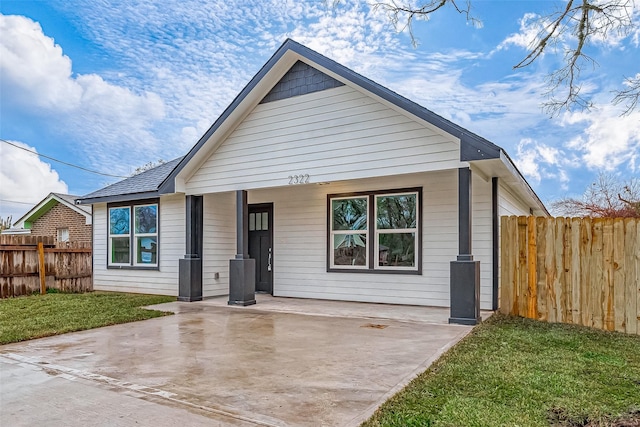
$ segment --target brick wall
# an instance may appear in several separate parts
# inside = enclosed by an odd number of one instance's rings
[[[58,228],[68,228],[69,232],[69,241],[90,243],[92,226],[86,224],[86,220],[84,216],[62,204],[58,203],[46,213],[32,224],[31,231],[31,235],[36,236],[52,236],[57,239],[57,232]]]

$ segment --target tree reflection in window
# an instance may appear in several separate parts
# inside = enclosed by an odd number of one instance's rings
[[[416,228],[416,194],[407,194],[403,195],[377,196],[377,229],[403,229]]]
[[[417,226],[416,222],[417,212],[416,206],[417,194],[399,194],[397,195],[376,196],[376,207],[377,215],[376,222],[378,233],[378,245],[379,259],[377,264],[381,267],[385,266],[400,267],[415,267],[416,236]]]
[[[123,208],[112,208],[109,210],[109,214],[110,234],[115,235],[130,234],[130,207],[125,207]]]
[[[333,265],[340,266],[367,266],[367,218],[368,202],[367,198],[356,198],[334,199],[331,204],[332,208],[333,254]]]
[[[347,270],[351,268],[377,270],[390,270],[420,272],[420,242],[419,217],[420,189],[413,190],[386,191],[362,193],[355,195],[334,195],[329,197],[329,203],[331,216],[330,221],[329,267]]]
[[[140,234],[151,233],[156,233],[157,225],[157,205],[149,205],[145,206],[135,206],[135,232]]]

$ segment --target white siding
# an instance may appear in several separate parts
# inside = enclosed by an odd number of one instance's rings
[[[504,185],[500,184],[498,191],[498,196],[499,216],[509,216],[513,215],[520,216],[524,215],[525,216],[529,215],[530,211],[530,207],[516,196],[509,188]]]
[[[337,88],[258,105],[186,182],[186,192],[191,194],[286,186],[290,174],[309,174],[311,182],[339,181],[456,168],[460,166],[458,140],[436,132],[424,125],[347,86]]]
[[[481,309],[491,309],[492,303],[492,277],[493,273],[492,264],[492,197],[492,185],[490,180],[486,181],[476,174],[472,175],[472,198],[473,202],[472,233],[472,252],[474,256],[474,260],[480,261],[481,291]]]
[[[234,258],[236,250],[236,226],[235,193],[221,193],[204,195],[204,217],[203,221],[204,231],[203,254],[203,296],[207,297],[223,295],[227,295],[229,290],[229,260]],[[214,277],[218,273],[218,280]]]
[[[107,207],[105,203],[93,205],[94,219],[93,228],[94,238],[93,249],[94,289],[98,290],[171,295],[178,296],[178,260],[184,256],[185,246],[185,203],[183,195],[162,196],[159,206],[159,270],[107,269]]]
[[[450,262],[457,257],[457,170],[438,172],[388,178],[378,178],[321,185],[291,186],[284,188],[265,190],[254,190],[249,192],[249,203],[274,202],[274,295],[280,296],[439,306],[449,306],[449,276]],[[406,275],[326,272],[327,247],[327,194],[349,192],[382,190],[407,187],[423,187],[423,199],[422,218],[423,230],[422,275]],[[474,225],[474,237],[478,238],[474,253],[481,262],[483,308],[490,306],[491,295],[490,206],[490,183],[488,193],[489,200],[485,202],[486,182],[475,183],[474,210],[479,216]]]

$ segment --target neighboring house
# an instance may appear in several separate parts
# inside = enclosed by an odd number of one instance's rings
[[[92,238],[92,211],[91,206],[76,205],[75,200],[78,196],[56,193],[51,193],[37,204],[23,216],[15,222],[12,228],[2,231],[2,234],[16,234],[38,236],[54,236],[57,242],[65,242],[69,241],[90,243]]]
[[[455,314],[454,306],[474,297],[478,286],[482,309],[497,309],[499,215],[548,215],[547,211],[503,149],[341,65],[291,40],[287,40],[208,130],[186,156],[82,197],[78,202],[94,206],[94,289],[177,295],[182,301],[229,294],[230,304],[253,304],[251,289],[255,276],[255,289],[278,296],[451,307],[453,321],[473,323],[478,315]]]

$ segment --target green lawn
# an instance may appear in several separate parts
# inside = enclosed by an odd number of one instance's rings
[[[52,293],[44,295],[36,295],[12,298],[0,300],[0,344],[4,344],[53,335],[152,318],[172,314],[158,311],[147,310],[139,307],[166,302],[175,301],[175,297],[127,294],[92,292],[94,293],[76,294]]]
[[[581,327],[545,323],[517,318],[494,316],[448,352],[429,369],[383,405],[363,426],[550,426],[640,426],[640,337],[599,331]],[[631,418],[635,420],[628,424],[620,422]]]

